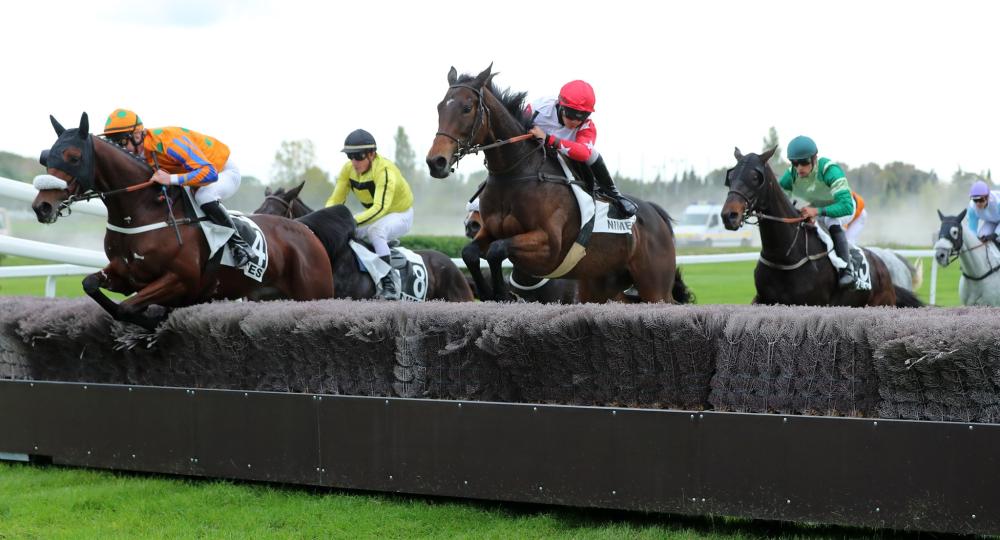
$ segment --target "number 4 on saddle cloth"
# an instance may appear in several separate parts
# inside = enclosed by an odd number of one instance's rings
[[[420,255],[410,250],[397,245],[390,245],[391,249],[390,256],[391,265],[386,263],[374,253],[370,246],[352,239],[349,244],[359,263],[359,268],[371,276],[375,284],[377,294],[382,295],[381,279],[390,272],[394,273],[393,278],[397,285],[402,300],[423,302],[426,298],[428,287],[428,276],[424,260]]]
[[[235,267],[234,260],[228,242],[233,233],[232,229],[212,223],[196,203],[193,198],[193,193],[189,187],[185,187],[185,213],[195,215],[201,228],[205,235],[209,248],[210,259],[219,256],[219,250],[222,249],[220,263],[225,266]],[[251,220],[236,212],[230,212],[234,223],[239,230],[240,235],[250,246],[259,264],[251,262],[241,270],[248,277],[261,283],[268,264],[267,241],[259,226]]]

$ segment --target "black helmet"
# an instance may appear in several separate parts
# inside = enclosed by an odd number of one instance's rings
[[[375,138],[370,133],[362,129],[357,129],[350,133],[346,138],[342,152],[348,153],[355,152],[365,152],[377,150]]]

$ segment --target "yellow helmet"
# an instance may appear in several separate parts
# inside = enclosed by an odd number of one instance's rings
[[[141,129],[143,126],[142,122],[138,115],[132,111],[119,108],[112,112],[107,118],[102,136],[124,133],[130,133],[137,129]]]

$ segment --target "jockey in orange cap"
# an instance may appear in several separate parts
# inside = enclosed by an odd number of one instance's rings
[[[137,114],[127,109],[117,109],[108,116],[102,135],[122,148],[144,159],[155,171],[151,179],[165,186],[190,186],[195,188],[194,199],[213,223],[234,230],[229,242],[236,267],[243,267],[252,262],[257,263],[253,250],[241,236],[221,201],[235,194],[241,182],[240,172],[231,157],[229,147],[214,138],[181,127],[165,127],[146,130]]]

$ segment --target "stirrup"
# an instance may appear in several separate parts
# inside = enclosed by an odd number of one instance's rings
[[[838,286],[841,288],[847,288],[853,285],[856,280],[850,268],[840,270],[838,273]]]

